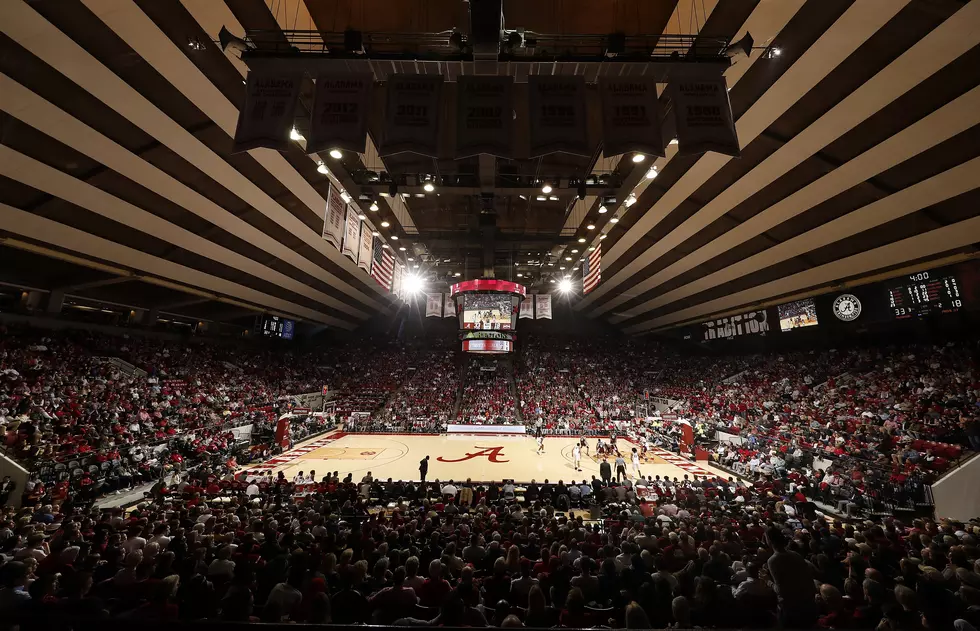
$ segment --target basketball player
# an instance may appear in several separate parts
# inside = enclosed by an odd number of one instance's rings
[[[636,478],[641,478],[640,467],[640,459],[639,454],[635,446],[632,450],[631,458],[633,471]]]
[[[579,444],[581,448],[586,454],[586,455],[590,455],[589,448],[587,441],[586,436],[583,434],[580,440]]]
[[[616,437],[613,433],[610,438],[610,444],[609,448],[611,453],[615,453],[616,455],[620,455],[616,441]]]
[[[541,454],[544,453],[544,446],[543,433],[539,428],[536,436],[537,442],[537,454]]]
[[[574,467],[576,471],[581,471],[581,447],[579,444],[575,444],[573,448],[573,455]]]
[[[606,449],[604,444],[601,438],[598,438],[597,441],[597,447],[596,445],[597,452],[596,456],[599,457],[604,456]]]

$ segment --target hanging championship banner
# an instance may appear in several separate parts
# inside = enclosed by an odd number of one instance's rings
[[[534,315],[533,299],[533,295],[528,295],[520,302],[519,319],[523,319],[528,318],[533,319]]]
[[[331,184],[328,192],[322,236],[323,239],[331,244],[338,249],[340,249],[343,235],[345,218],[344,215],[346,205],[341,196],[341,190],[337,187]]]
[[[725,79],[721,77],[716,79],[679,80],[669,84],[676,124],[679,155],[694,155],[711,151],[735,157],[740,156],[740,151]]]
[[[460,75],[457,80],[457,103],[456,158],[458,159],[484,153],[506,158],[513,158],[512,135],[514,115],[512,95],[513,91],[513,77],[506,76]]]
[[[289,134],[293,125],[295,109],[300,89],[303,73],[259,72],[250,71],[247,76],[245,104],[240,109],[233,145],[232,154],[263,147],[284,151],[289,148]]]
[[[528,79],[530,130],[530,157],[537,157],[556,152],[563,152],[586,156],[592,155],[587,143],[586,121],[585,81],[582,75],[573,76],[531,75]]]
[[[552,311],[551,294],[535,294],[535,301],[536,319],[552,319]]]
[[[412,152],[437,158],[443,75],[409,75],[395,74],[390,76],[387,85],[387,100],[385,120],[384,137],[381,153],[382,157],[403,152]]]
[[[661,131],[661,117],[655,79],[651,77],[603,76],[599,80],[603,126],[602,134],[604,155],[609,156],[632,152],[638,152],[650,155],[665,156],[664,147]]]
[[[347,205],[347,215],[345,235],[342,249],[342,253],[350,258],[356,263],[358,254],[360,221],[358,216],[359,212],[353,205]]]
[[[397,261],[395,263],[392,286],[392,292],[396,297],[401,298],[402,296],[403,264]]]
[[[339,74],[319,74],[316,81],[313,108],[311,114],[311,126],[310,135],[307,141],[307,153],[314,153],[325,150],[336,148],[363,153],[366,147],[367,121],[370,109],[373,75],[365,73],[351,74],[341,73]]]
[[[366,222],[360,222],[360,232],[359,249],[357,263],[359,267],[370,273],[371,263],[372,265],[373,241],[374,239],[372,231]]]
[[[426,317],[442,317],[443,298],[443,294],[439,293],[434,294],[426,294]]]
[[[455,307],[454,302],[450,294],[444,294],[444,306],[443,317],[455,317]]]

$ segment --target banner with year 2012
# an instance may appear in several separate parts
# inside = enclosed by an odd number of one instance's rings
[[[584,77],[580,75],[571,76],[553,75],[530,75],[528,79],[528,95],[530,131],[530,157],[539,157],[550,153],[563,152],[585,156],[591,155],[587,139],[586,121],[587,121]]]
[[[363,153],[366,147],[367,128],[373,84],[373,76],[368,73],[351,73],[329,74],[325,73],[317,76],[315,88],[314,102],[311,114],[311,128],[307,144],[307,153],[311,154],[324,150],[336,148]]]
[[[513,77],[506,76],[460,75],[457,80],[456,153],[457,159],[484,153],[506,158],[513,158],[512,135],[514,114],[513,103]]]
[[[438,145],[442,103],[443,75],[411,75],[395,74],[390,76],[388,81],[384,132],[381,153],[382,157],[403,152],[411,152],[438,158]]]

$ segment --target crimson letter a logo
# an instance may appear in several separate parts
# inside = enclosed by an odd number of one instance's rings
[[[474,453],[467,452],[465,456],[457,459],[447,459],[441,456],[437,458],[438,461],[446,463],[460,462],[465,461],[479,457],[487,457],[490,463],[505,463],[510,461],[501,459],[503,447],[482,447],[476,446],[473,448],[481,450]]]

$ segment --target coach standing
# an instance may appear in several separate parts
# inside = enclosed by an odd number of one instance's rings
[[[420,461],[419,468],[421,482],[425,482],[426,477],[428,469],[428,462],[431,457],[427,455]]]
[[[612,471],[611,466],[607,460],[603,459],[603,460],[600,464],[600,476],[603,482],[608,485],[611,480],[612,476]]]

